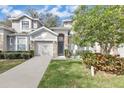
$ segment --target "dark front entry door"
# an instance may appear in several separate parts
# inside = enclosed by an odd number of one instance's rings
[[[58,39],[58,56],[63,56],[64,54],[64,34],[59,34]]]
[[[58,54],[59,56],[63,56],[64,54],[64,42],[58,42]]]

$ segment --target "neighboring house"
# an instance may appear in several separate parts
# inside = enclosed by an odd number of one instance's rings
[[[69,48],[69,42],[68,44],[70,29],[72,29],[65,24],[63,24],[63,27],[54,27],[48,28],[44,26],[43,25],[39,20],[40,19],[33,18],[27,15],[20,15],[20,16],[13,18],[9,18],[10,21],[11,19],[12,24],[12,28],[4,27],[0,27],[0,41],[1,39],[0,46],[0,50],[3,51],[24,51],[35,50],[35,55],[51,55],[52,57],[63,56],[64,56],[64,50]]]
[[[8,44],[8,39],[7,39],[9,34],[11,34],[15,33],[15,30],[9,27],[5,26],[0,26],[0,51],[6,51],[7,49],[7,44],[8,46],[7,42]]]

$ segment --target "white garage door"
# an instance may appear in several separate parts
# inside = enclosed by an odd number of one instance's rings
[[[44,55],[48,55],[53,56],[53,43],[51,42],[36,42],[35,51],[36,55],[40,56]]]

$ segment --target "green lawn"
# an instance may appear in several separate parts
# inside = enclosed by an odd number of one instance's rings
[[[0,60],[0,74],[18,65],[22,63],[23,62],[25,61],[23,60]]]
[[[85,65],[80,62],[72,61],[52,61],[49,65],[49,66],[39,85],[39,88],[77,88],[75,87],[80,88],[109,88],[113,87],[124,88],[124,75],[117,76],[115,75],[107,74],[103,72],[99,72],[94,76],[96,77],[91,77],[90,70],[85,67]]]

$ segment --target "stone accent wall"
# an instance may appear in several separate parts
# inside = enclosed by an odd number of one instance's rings
[[[3,35],[4,34],[0,33],[0,51],[4,50],[3,49]]]
[[[65,36],[64,39],[64,49],[68,49],[68,36]]]
[[[57,42],[53,42],[53,57],[57,57],[58,55],[58,46]]]

